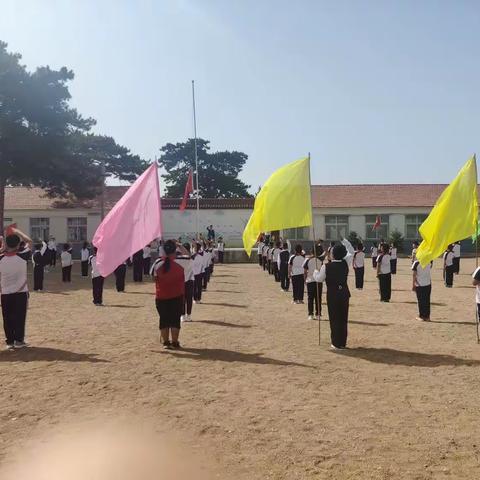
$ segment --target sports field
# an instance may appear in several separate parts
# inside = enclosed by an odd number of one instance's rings
[[[96,425],[122,418],[142,422],[165,434],[180,438],[185,458],[197,451],[218,478],[255,479],[477,479],[480,465],[480,347],[477,343],[474,319],[474,291],[469,280],[475,261],[465,259],[451,291],[442,286],[438,260],[433,276],[432,323],[416,322],[416,299],[411,290],[410,260],[400,260],[398,274],[394,278],[391,304],[379,303],[373,269],[367,268],[365,291],[352,291],[348,351],[341,353],[331,352],[326,307],[321,324],[321,346],[318,345],[318,321],[308,321],[305,305],[291,305],[291,299],[257,265],[228,265],[217,267],[203,304],[194,306],[194,322],[184,325],[181,335],[182,351],[165,351],[160,346],[152,283],[127,284],[127,293],[118,295],[109,279],[102,308],[91,305],[90,279],[80,278],[78,264],[74,268],[73,283],[65,289],[58,271],[46,275],[47,293],[32,294],[26,333],[32,348],[14,352],[0,351],[0,461],[6,466],[23,459],[26,443],[73,422],[94,421]]]

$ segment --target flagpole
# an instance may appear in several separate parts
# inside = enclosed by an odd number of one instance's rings
[[[199,177],[198,164],[197,141],[197,137],[196,114],[195,89],[194,80],[192,80],[192,90],[193,110],[194,132],[194,149],[196,177],[196,208],[197,212],[196,219],[196,235],[197,241],[199,238],[199,212],[200,208],[199,203]]]
[[[480,342],[480,333],[479,331],[480,321],[477,304],[475,302],[475,310],[476,326],[477,344],[479,344]],[[476,227],[475,234],[477,235],[475,241],[475,253],[476,267],[477,269],[479,264],[478,257],[478,227],[479,223],[478,220],[478,216],[477,214],[476,223]],[[476,179],[477,187],[478,189],[478,176],[477,169],[476,154],[473,155],[475,163]],[[478,202],[478,192],[476,201]]]

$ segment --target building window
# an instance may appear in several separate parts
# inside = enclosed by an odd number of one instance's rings
[[[11,218],[4,217],[4,228],[12,224],[13,223],[13,219]]]
[[[87,240],[87,217],[74,217],[72,218],[67,218],[67,242],[81,242]]]
[[[325,218],[325,223],[326,231],[325,229],[326,236],[326,240],[331,240],[336,241],[347,237],[349,232],[348,225],[348,215],[326,215]]]
[[[49,237],[49,218],[30,218],[30,231],[31,237],[33,241],[48,241]]]
[[[420,239],[419,228],[426,219],[428,215],[424,214],[415,214],[411,215],[405,215],[405,238],[414,240],[415,239]]]
[[[309,233],[309,227],[296,227],[298,228],[293,228],[284,230],[283,232],[283,236],[285,239],[294,240],[304,240],[308,239]]]
[[[373,229],[377,219],[377,215],[366,215],[366,238],[369,240],[380,240],[382,239],[387,240],[389,237],[389,215],[379,215],[381,223],[380,227],[374,230]]]

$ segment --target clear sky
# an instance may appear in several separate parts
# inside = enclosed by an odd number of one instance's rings
[[[278,166],[312,152],[312,183],[414,183],[449,182],[471,153],[480,150],[480,3],[476,0],[327,1],[311,0],[2,0],[0,4],[0,38],[9,43],[9,49],[23,54],[23,62],[30,68],[47,64],[55,68],[65,65],[77,74],[71,88],[73,103],[81,112],[98,119],[97,132],[107,134],[146,158],[153,158],[163,143],[181,141],[192,135],[191,79],[196,80],[198,135],[211,141],[213,149],[238,149],[250,156],[241,178],[255,188]]]

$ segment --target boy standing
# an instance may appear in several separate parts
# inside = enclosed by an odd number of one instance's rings
[[[104,278],[98,270],[96,261],[97,251],[97,247],[94,247],[93,251],[93,255],[90,257],[89,262],[91,266],[92,286],[93,298],[93,302],[95,306],[103,306],[103,292]]]
[[[71,282],[71,274],[73,262],[72,257],[72,253],[71,255],[72,250],[69,244],[65,243],[63,247],[63,251],[61,255],[62,277],[62,282]]]
[[[421,266],[419,261],[417,260],[412,264],[413,280],[412,290],[416,292],[419,312],[418,320],[426,321],[430,321],[430,301],[432,285],[431,287],[431,273],[432,261],[424,267]]]
[[[279,253],[278,262],[279,276],[281,285],[281,289],[285,292],[289,292],[290,281],[288,273],[288,264],[290,257],[290,252],[287,243],[284,243],[281,252]]]
[[[443,257],[444,261],[444,276],[445,286],[448,288],[453,288],[454,269],[455,271],[454,260],[453,245],[449,245]]]
[[[33,266],[34,266],[33,270],[34,286],[34,291],[43,291],[44,274],[45,260],[44,256],[47,250],[47,246],[45,242],[42,242],[42,244],[36,244],[32,259]]]

